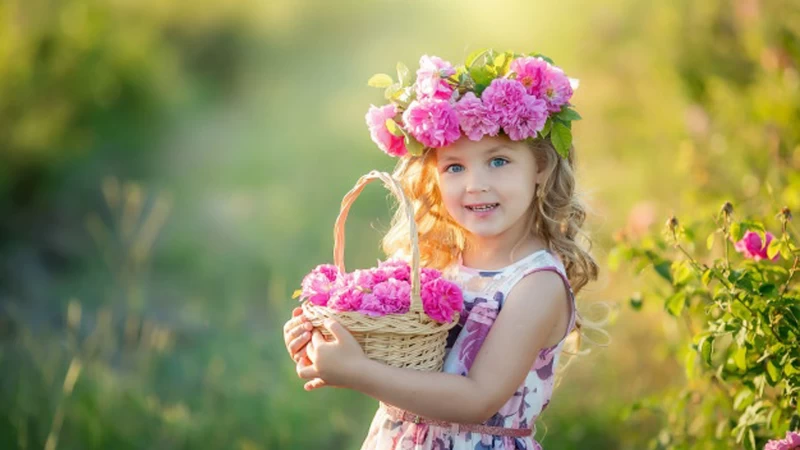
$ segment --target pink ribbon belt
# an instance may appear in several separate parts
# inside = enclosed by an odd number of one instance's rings
[[[396,407],[380,402],[380,406],[389,416],[395,420],[400,420],[417,424],[425,424],[448,428],[453,426],[457,426],[458,431],[465,431],[474,432],[491,435],[513,437],[530,437],[533,433],[533,429],[523,428],[510,428],[482,425],[484,424],[465,424],[443,421],[422,417]]]

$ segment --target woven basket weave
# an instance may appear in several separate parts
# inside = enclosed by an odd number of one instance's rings
[[[340,212],[334,227],[334,263],[343,274],[345,273],[344,258],[345,237],[344,226],[350,207],[366,185],[375,180],[381,180],[398,200],[408,219],[412,250],[411,273],[411,299],[409,312],[404,314],[390,314],[378,317],[372,317],[356,312],[338,312],[323,306],[318,306],[306,301],[301,305],[305,313],[314,326],[319,328],[326,337],[331,336],[322,325],[326,319],[333,318],[347,328],[359,343],[368,358],[379,361],[395,367],[408,368],[424,371],[438,371],[442,368],[448,331],[458,323],[459,316],[457,312],[450,323],[438,323],[424,313],[420,293],[420,261],[418,236],[411,203],[398,182],[389,173],[372,171],[360,178],[354,187],[342,200]]]

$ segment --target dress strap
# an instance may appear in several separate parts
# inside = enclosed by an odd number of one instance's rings
[[[521,279],[533,273],[543,271],[550,271],[558,274],[562,280],[567,291],[571,310],[569,324],[562,340],[567,337],[574,327],[576,320],[576,308],[575,295],[568,279],[562,262],[558,258],[548,251],[547,251],[543,257],[536,258],[531,264],[516,268],[514,272],[503,285],[502,289],[506,296]]]

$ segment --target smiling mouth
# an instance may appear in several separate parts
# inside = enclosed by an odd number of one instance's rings
[[[483,212],[492,210],[499,206],[499,203],[488,203],[490,204],[472,205],[468,205],[464,207],[472,211],[479,212]]]

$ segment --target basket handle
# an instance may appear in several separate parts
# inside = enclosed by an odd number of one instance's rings
[[[367,184],[377,179],[381,180],[384,184],[400,202],[400,206],[406,214],[408,219],[412,253],[411,270],[411,300],[410,311],[422,311],[422,304],[420,294],[420,258],[417,227],[414,218],[412,205],[399,182],[388,173],[373,170],[359,178],[356,184],[343,198],[340,211],[334,226],[334,263],[341,273],[345,273],[344,257],[345,239],[344,226],[350,207]]]

